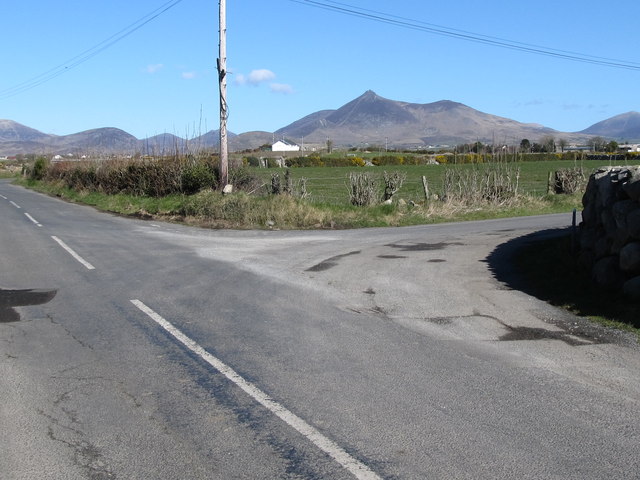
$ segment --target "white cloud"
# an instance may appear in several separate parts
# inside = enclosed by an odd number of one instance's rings
[[[156,73],[164,67],[164,65],[162,64],[149,64],[145,69],[146,73],[152,74]]]
[[[183,79],[187,79],[188,80],[196,78],[197,75],[196,72],[183,72],[181,76],[182,76]]]
[[[247,75],[240,73],[234,75],[234,85],[246,85],[248,84],[256,87],[262,84],[268,83],[270,91],[274,93],[286,94],[285,95],[294,93],[293,87],[287,84],[271,82],[276,78],[276,74],[272,71],[267,69],[257,69],[252,71]]]
[[[248,83],[254,85],[258,85],[261,83],[268,82],[275,79],[276,75],[272,71],[265,69],[259,69],[251,71],[247,78]]]
[[[276,83],[272,83],[271,85],[270,83],[270,88],[271,92],[276,93],[287,94],[291,94],[293,93],[293,89],[291,85],[285,84]]]

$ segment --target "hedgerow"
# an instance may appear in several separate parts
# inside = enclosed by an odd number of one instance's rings
[[[79,191],[95,191],[107,194],[123,193],[140,196],[160,197],[177,193],[186,194],[196,193],[204,188],[216,188],[218,175],[217,162],[209,158],[199,159],[186,157],[186,158],[141,159],[92,161],[71,161],[50,163],[42,177],[45,181],[61,182],[69,188]]]

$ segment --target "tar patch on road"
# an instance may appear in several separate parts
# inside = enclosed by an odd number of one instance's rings
[[[572,347],[608,343],[605,341],[596,337],[565,330],[551,330],[543,328],[528,327],[522,326],[512,326],[508,324],[496,317],[488,315],[483,315],[476,312],[472,315],[464,316],[440,317],[434,317],[426,319],[432,323],[444,327],[458,326],[464,329],[468,324],[464,322],[472,322],[478,319],[487,319],[495,321],[499,325],[507,331],[496,338],[499,342],[525,341],[558,340]]]
[[[457,242],[441,242],[437,243],[423,243],[401,244],[398,243],[388,244],[384,246],[395,248],[405,252],[428,251],[442,250],[450,246],[460,246],[464,244]]]
[[[18,322],[21,318],[20,315],[13,307],[26,306],[43,304],[49,302],[55,297],[57,290],[53,289],[33,289],[11,290],[0,289],[0,323]]]
[[[331,257],[305,270],[308,272],[316,272],[325,271],[338,265],[341,259],[352,255],[356,255],[362,252],[358,250],[359,251],[354,251],[344,254]]]
[[[508,332],[499,338],[500,341],[522,341],[545,340],[549,339],[562,341],[568,345],[573,346],[591,345],[597,342],[589,341],[583,341],[563,331],[554,331],[541,328],[521,327],[513,327],[503,323]]]

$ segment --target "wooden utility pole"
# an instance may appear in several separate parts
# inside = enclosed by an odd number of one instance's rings
[[[228,183],[228,156],[227,127],[228,109],[226,97],[226,23],[226,0],[219,0],[219,57],[217,62],[217,66],[219,78],[220,104],[220,128],[219,132],[220,136],[220,186],[224,189]]]

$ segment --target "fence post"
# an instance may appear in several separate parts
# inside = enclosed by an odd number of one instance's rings
[[[572,218],[571,241],[571,251],[574,256],[576,252],[577,240],[577,209],[574,208],[573,211]]]
[[[426,176],[423,175],[422,177],[422,181],[423,185],[425,198],[427,204],[429,201],[429,193],[428,182]]]

